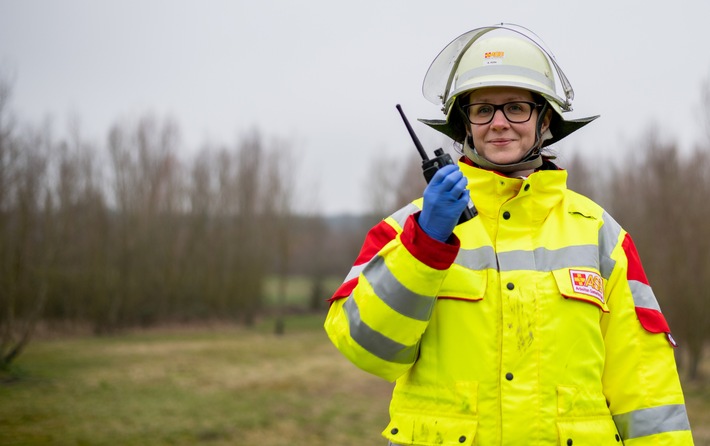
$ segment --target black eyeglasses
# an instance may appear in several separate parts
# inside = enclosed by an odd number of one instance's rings
[[[516,101],[502,104],[476,103],[466,105],[461,108],[471,124],[478,125],[484,125],[491,122],[497,110],[501,110],[508,121],[512,123],[522,123],[527,122],[531,118],[533,111],[542,105],[532,102],[524,101]]]

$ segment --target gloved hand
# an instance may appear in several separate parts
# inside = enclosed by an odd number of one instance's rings
[[[423,195],[423,207],[418,222],[423,231],[432,238],[445,243],[452,233],[460,217],[470,200],[469,192],[466,188],[467,180],[456,165],[446,165],[436,172],[425,189]]]

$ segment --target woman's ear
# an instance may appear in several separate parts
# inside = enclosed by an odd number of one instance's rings
[[[552,110],[549,109],[547,110],[541,126],[541,132],[544,132],[543,133],[549,129],[550,124],[552,116]]]
[[[461,126],[465,130],[466,138],[471,137],[471,131],[469,122],[467,117],[462,106],[469,103],[469,94],[467,94],[462,97],[458,97],[455,102],[454,106],[458,111],[459,120],[457,118],[457,124]]]

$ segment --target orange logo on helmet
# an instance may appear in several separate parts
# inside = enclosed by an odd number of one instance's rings
[[[487,52],[483,55],[486,59],[493,58],[503,58],[504,56],[504,51],[490,51],[492,52]]]

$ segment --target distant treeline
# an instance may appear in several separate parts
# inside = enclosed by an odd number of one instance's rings
[[[259,310],[266,276],[298,274],[312,276],[315,282],[333,274],[344,274],[356,252],[334,225],[319,216],[299,216],[292,213],[288,203],[293,185],[288,183],[283,151],[278,156],[269,154],[258,134],[250,135],[236,147],[202,152],[191,166],[179,161],[171,144],[172,127],[143,118],[133,127],[113,127],[108,138],[108,169],[96,162],[101,149],[83,146],[80,141],[52,141],[48,135],[0,133],[0,299],[4,321],[31,317],[91,324],[98,333],[130,326],[210,318],[224,318],[250,324]]]
[[[318,308],[333,290],[323,288],[324,278],[345,276],[368,229],[378,218],[327,219],[319,215],[296,215],[293,202],[299,187],[296,163],[291,160],[288,144],[269,144],[255,131],[232,146],[206,146],[189,162],[179,158],[179,130],[177,124],[148,117],[112,126],[102,147],[86,142],[77,130],[65,139],[54,138],[50,126],[21,126],[9,108],[10,86],[0,81],[0,366],[9,363],[22,350],[38,321],[88,325],[98,334],[134,326],[220,318],[250,325],[262,309],[265,280],[299,274],[313,279],[312,308]],[[677,147],[652,135],[625,158],[609,162],[590,156],[569,158],[570,187],[599,201],[632,236],[642,257],[649,279],[681,347],[678,357],[692,376],[696,378],[704,341],[710,336],[710,208],[710,144],[704,142],[690,153],[681,154]],[[423,184],[416,164],[390,161],[386,168],[380,159],[369,178],[373,200],[372,214],[381,217],[420,193]]]
[[[293,213],[298,164],[291,162],[288,147],[274,142],[268,146],[256,131],[231,146],[203,147],[190,163],[179,158],[179,130],[174,123],[147,116],[130,123],[118,123],[109,130],[104,147],[86,142],[77,129],[68,138],[55,139],[49,126],[34,127],[18,123],[8,105],[11,91],[9,84],[0,82],[0,366],[11,361],[22,350],[38,321],[89,326],[99,335],[124,328],[169,322],[219,319],[251,324],[261,309],[266,277],[285,280],[292,274],[311,276],[314,290],[310,306],[323,308],[329,291],[321,284],[326,277],[346,274],[365,230],[344,230],[319,215],[306,216]]]

